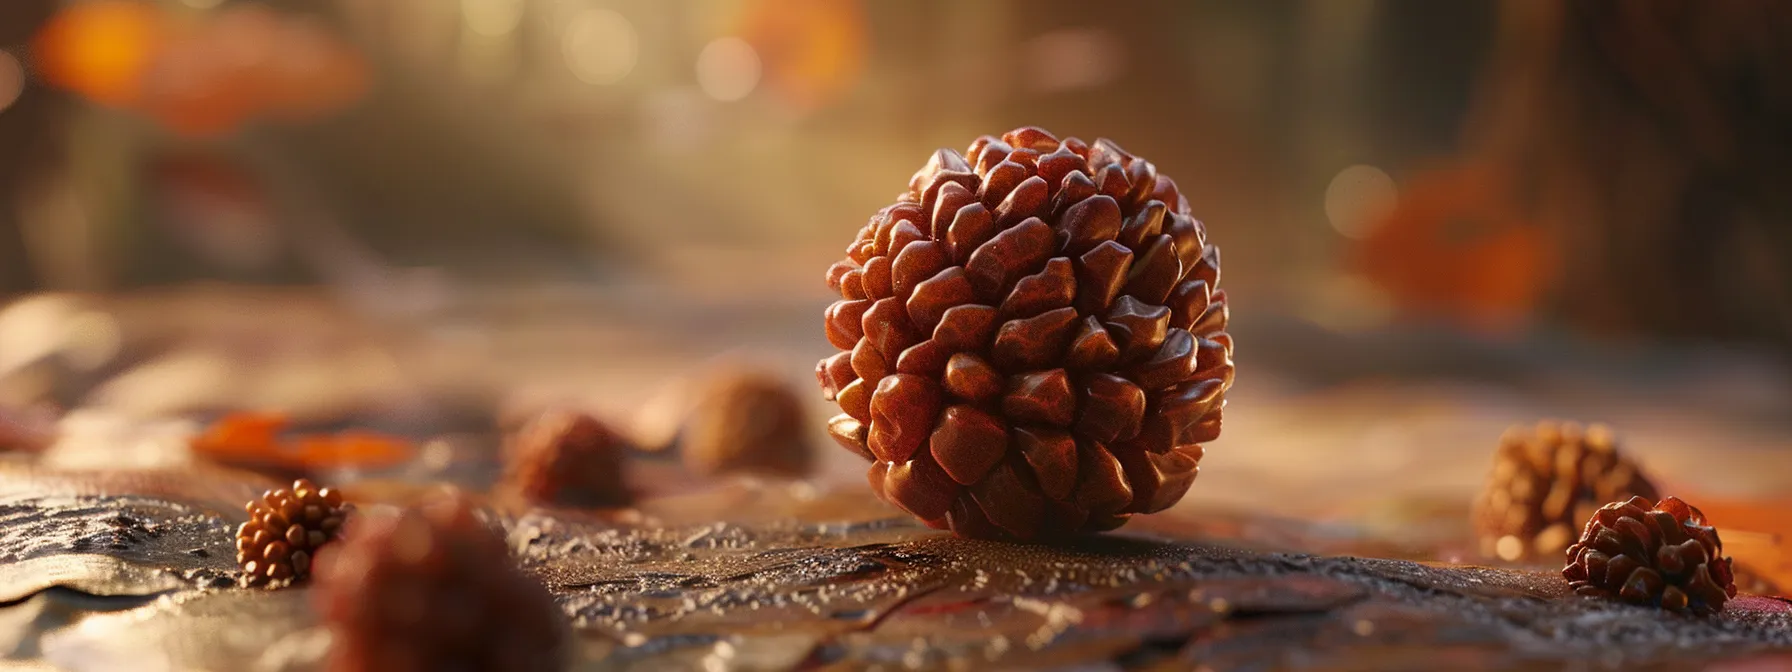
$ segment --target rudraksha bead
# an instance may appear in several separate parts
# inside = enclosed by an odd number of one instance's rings
[[[1640,496],[1652,501],[1660,496],[1652,482],[1621,448],[1611,429],[1598,423],[1585,427],[1575,423],[1542,421],[1533,428],[1513,427],[1502,436],[1491,471],[1474,507],[1473,520],[1482,554],[1510,561],[1557,558],[1572,543],[1594,511],[1603,504]]]
[[[1671,496],[1655,504],[1642,497],[1633,497],[1627,501],[1610,503],[1599,509],[1588,522],[1578,542],[1567,550],[1568,563],[1562,572],[1572,588],[1581,595],[1616,599],[1630,604],[1653,605],[1669,611],[1684,611],[1700,615],[1719,612],[1727,600],[1736,595],[1731,559],[1722,555],[1722,545],[1716,529],[1708,524],[1701,511]]]
[[[1173,181],[1108,139],[1087,143],[1029,127],[977,139],[964,154],[942,148],[915,174],[899,199],[873,216],[825,277],[842,298],[825,311],[826,338],[842,351],[818,363],[816,374],[824,394],[844,411],[828,424],[838,442],[872,462],[868,480],[877,494],[933,526],[971,537],[1035,538],[1118,527],[1134,514],[1160,511],[1181,499],[1195,478],[1203,444],[1219,436],[1225,396],[1234,378],[1226,296],[1219,288],[1219,255]]]
[[[359,516],[340,544],[330,549],[320,563],[316,596],[318,610],[333,632],[328,668],[332,672],[421,672],[450,669],[476,671],[560,672],[568,659],[568,630],[564,616],[544,587],[513,567],[504,538],[479,518],[465,498],[457,495],[436,499],[397,514]]]

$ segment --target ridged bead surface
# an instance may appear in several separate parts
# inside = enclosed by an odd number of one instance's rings
[[[967,536],[1029,539],[1116,528],[1131,516],[1172,506],[1191,487],[1205,443],[1218,437],[1225,397],[1233,378],[1226,295],[1219,287],[1219,256],[1173,181],[1109,140],[1060,139],[1038,128],[1020,128],[1003,135],[979,137],[963,154],[942,148],[916,173],[897,202],[871,218],[824,277],[841,298],[824,311],[825,336],[841,352],[819,361],[815,373],[824,395],[842,409],[828,430],[843,447],[871,461],[868,483],[883,498],[935,527]]]
[[[1564,577],[1578,594],[1702,615],[1721,611],[1725,603],[1736,595],[1731,558],[1722,556],[1722,545],[1717,532],[1699,510],[1672,496],[1653,504],[1639,496],[1627,501],[1608,504],[1597,510],[1587,524],[1578,542],[1568,549]]]

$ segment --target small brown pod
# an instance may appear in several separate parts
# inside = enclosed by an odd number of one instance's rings
[[[841,298],[824,312],[825,335],[840,352],[819,362],[815,372],[823,394],[844,412],[829,422],[829,431],[841,445],[872,462],[867,480],[878,495],[929,524],[964,536],[1029,539],[1116,528],[1134,514],[1161,511],[1178,501],[1193,483],[1205,443],[1219,437],[1224,399],[1234,377],[1226,295],[1219,287],[1219,254],[1173,181],[1106,138],[1092,144],[1029,127],[975,140],[965,154],[942,148],[915,174],[899,199],[873,216],[825,278]]]
[[[301,479],[294,482],[291,488],[270,490],[244,506],[251,518],[238,527],[236,537],[237,561],[242,572],[239,578],[239,585],[278,588],[306,579],[310,574],[319,549],[336,540],[353,507],[345,502],[340,493],[330,488],[320,488],[308,480]]]
[[[1578,542],[1567,549],[1567,564],[1562,573],[1577,594],[1703,615],[1718,612],[1736,593],[1731,559],[1722,555],[1722,545],[1717,530],[1709,525],[1701,511],[1676,498],[1668,496],[1655,505],[1643,497],[1632,497],[1627,501],[1610,503],[1600,508],[1588,522]]]
[[[1528,560],[1554,561],[1567,548],[1595,510],[1603,504],[1640,496],[1652,501],[1659,497],[1658,490],[1640,467],[1624,453],[1610,428],[1599,423],[1585,427],[1569,422],[1541,421],[1534,428],[1514,427],[1505,432],[1495,453],[1493,465],[1473,508],[1472,521],[1483,556],[1511,561]]]
[[[813,463],[813,451],[808,435],[808,413],[789,383],[765,372],[744,368],[728,368],[707,377],[697,386],[692,405],[676,441],[683,462],[692,472],[708,475],[734,472],[798,477],[808,473]]]
[[[628,441],[602,421],[588,414],[555,409],[538,416],[507,439],[505,472],[500,490],[530,503],[593,508],[625,506],[633,499],[625,479],[626,454],[630,446]]]
[[[513,567],[503,537],[484,523],[465,499],[456,495],[390,515],[358,517],[342,542],[328,552],[320,565],[315,601],[333,636],[327,669],[333,672],[420,672],[450,669],[477,671],[559,672],[567,662],[569,641],[564,615],[543,587]]]

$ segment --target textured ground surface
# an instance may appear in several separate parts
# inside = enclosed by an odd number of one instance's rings
[[[1782,599],[1745,596],[1718,618],[1692,619],[1572,598],[1550,567],[1476,568],[1465,513],[1501,429],[1545,417],[1611,421],[1666,491],[1698,503],[1723,528],[1727,547],[1761,574],[1792,575],[1792,560],[1768,534],[1776,516],[1738,517],[1785,501],[1792,391],[1774,369],[1732,352],[1582,349],[1549,343],[1483,344],[1423,335],[1319,336],[1280,324],[1240,321],[1240,383],[1194,489],[1181,505],[1110,535],[1055,548],[958,541],[918,527],[868,497],[857,458],[830,449],[814,479],[799,485],[696,480],[668,462],[636,464],[635,483],[650,495],[636,513],[492,510],[523,567],[551,587],[580,634],[581,669],[1182,669],[1202,665],[1215,670],[1792,669],[1792,620]],[[731,352],[803,379],[825,347],[817,326],[824,293],[763,291],[820,281],[754,275],[730,288],[689,273],[693,286],[471,294],[420,319],[374,318],[314,292],[195,288],[61,303],[62,315],[0,322],[0,395],[47,395],[71,409],[53,438],[33,412],[0,412],[0,443],[49,450],[0,458],[0,670],[311,670],[328,644],[303,589],[269,593],[235,590],[230,537],[246,500],[273,482],[193,461],[183,444],[198,422],[225,409],[288,409],[308,431],[370,426],[427,441],[414,464],[378,473],[321,473],[367,503],[403,499],[423,482],[451,481],[478,492],[490,484],[499,428],[524,409],[548,403],[580,403],[651,435],[668,421],[652,400],[667,383]],[[20,339],[22,322],[44,337]]]
[[[1092,538],[1057,548],[963,541],[916,526],[856,493],[817,493],[807,486],[735,483],[647,503],[638,513],[608,516],[562,511],[492,511],[492,520],[505,529],[522,566],[550,587],[579,632],[580,669],[992,669],[996,668],[1169,669],[1203,664],[1212,669],[1416,670],[1447,669],[1687,669],[1717,660],[1748,660],[1792,651],[1792,603],[1745,596],[1718,618],[1687,618],[1563,596],[1564,584],[1552,573],[1276,552],[1272,544],[1224,536],[1239,520],[1186,529],[1200,541],[1143,533]],[[259,480],[218,471],[204,487],[172,477],[131,480],[64,477],[11,463],[0,478],[2,516],[0,637],[9,663],[45,663],[66,670],[313,670],[327,644],[303,588],[272,592],[232,588],[231,529],[243,516],[222,498],[232,483],[253,489]]]

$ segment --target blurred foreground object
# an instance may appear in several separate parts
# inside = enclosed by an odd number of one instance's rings
[[[1629,457],[1622,453],[1609,427],[1597,423],[1583,429],[1579,424],[1542,421],[1534,429],[1513,427],[1501,438],[1488,479],[1474,507],[1474,521],[1482,555],[1508,561],[1559,557],[1599,506],[1639,495],[1652,501],[1659,496],[1656,488]]]
[[[873,217],[826,276],[842,298],[825,311],[826,336],[841,351],[816,366],[821,389],[846,412],[829,423],[840,443],[873,461],[868,480],[879,495],[932,525],[969,537],[1037,538],[1119,527],[1133,514],[1162,511],[1181,499],[1195,478],[1205,442],[1218,438],[1225,395],[1234,378],[1225,291],[1218,289],[1219,255],[1172,180],[1105,138],[1091,145],[1030,127],[976,139],[964,155],[942,148],[912,178],[905,194]]]
[[[277,12],[259,3],[233,3],[222,9],[198,14],[172,11],[156,4],[129,0],[92,0],[70,4],[41,29],[32,42],[32,52],[46,81],[98,103],[143,114],[181,135],[205,137],[227,134],[255,120],[304,121],[326,116],[362,98],[370,86],[370,71],[364,57],[313,18]]]
[[[629,442],[596,417],[574,411],[549,411],[532,420],[507,441],[505,489],[526,502],[581,507],[611,507],[627,505],[633,498],[624,477],[625,454],[629,449]]]
[[[1563,260],[1555,307],[1560,319],[1597,331],[1691,337],[1763,339],[1792,345],[1792,189],[1792,124],[1792,7],[1776,2],[1708,2],[1701,0],[1507,0],[1501,4],[1498,45],[1469,135],[1470,150],[1499,169],[1561,249]]]
[[[515,570],[503,538],[482,521],[465,498],[455,493],[393,515],[361,515],[347,529],[345,540],[324,557],[316,590],[317,606],[332,630],[331,672],[420,672],[451,669],[479,671],[559,672],[569,655],[564,617],[543,586]]]
[[[1736,595],[1730,559],[1722,556],[1722,544],[1716,529],[1709,525],[1700,511],[1671,496],[1654,505],[1644,497],[1632,497],[1627,501],[1607,504],[1596,512],[1577,543],[1568,550],[1568,563],[1562,574],[1580,595],[1617,599],[1626,603],[1654,605],[1666,610],[1706,615],[1721,611],[1726,601]]]
[[[344,502],[341,493],[330,488],[320,488],[308,480],[299,479],[291,487],[272,490],[245,506],[251,518],[239,527],[236,536],[237,561],[243,572],[239,581],[244,586],[282,587],[304,580],[311,574],[312,562],[321,548],[337,539],[353,507]]]
[[[786,381],[765,371],[743,368],[726,368],[700,381],[690,412],[684,420],[677,442],[684,464],[695,473],[710,475],[732,472],[755,473],[801,477],[811,469],[814,453],[808,437],[808,416],[794,390]]]
[[[265,413],[235,413],[219,419],[192,440],[191,447],[196,455],[240,467],[298,473],[335,468],[357,468],[376,469],[396,466],[411,460],[416,453],[415,446],[403,438],[362,431],[282,437],[281,433],[290,423],[284,415]]]

